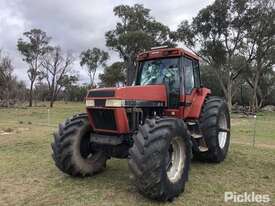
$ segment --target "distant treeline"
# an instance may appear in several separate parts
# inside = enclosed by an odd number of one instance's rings
[[[19,82],[13,72],[13,65],[10,58],[3,50],[0,54],[0,97],[1,105],[8,106],[17,102],[28,101],[31,107],[33,99],[41,101],[50,101],[50,107],[56,100],[77,101],[82,101],[86,94],[87,89],[94,87],[131,85],[134,79],[136,68],[136,54],[155,46],[166,45],[170,47],[176,47],[178,43],[182,43],[201,57],[201,73],[204,86],[209,87],[215,95],[224,96],[230,108],[234,103],[248,105],[253,112],[267,104],[275,104],[275,69],[274,65],[275,57],[275,11],[274,0],[261,0],[257,1],[247,0],[217,0],[203,9],[190,21],[183,19],[175,31],[171,31],[169,27],[158,21],[150,14],[150,10],[139,4],[132,5],[117,5],[113,10],[115,15],[119,19],[113,29],[105,33],[106,47],[118,53],[122,60],[109,65],[105,64],[109,58],[108,52],[93,47],[78,54],[63,51],[60,46],[51,44],[51,37],[47,36],[46,32],[36,28],[23,33],[22,38],[17,40],[17,47],[28,70],[27,74],[29,79],[28,88],[24,82]],[[79,57],[81,67],[87,71],[90,82],[85,85],[79,85],[77,72],[73,67],[73,62]],[[105,71],[99,75],[99,82],[95,81],[96,73],[100,67]]]

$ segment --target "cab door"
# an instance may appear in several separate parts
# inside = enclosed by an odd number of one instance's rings
[[[181,102],[183,102],[184,109],[183,114],[184,118],[195,118],[197,117],[193,117],[192,112],[193,110],[196,106],[196,98],[201,95],[200,94],[200,90],[201,84],[200,77],[199,64],[198,60],[195,60],[187,57],[183,57],[182,63],[183,67],[183,71],[184,87],[183,91],[184,93],[182,97],[181,98]]]

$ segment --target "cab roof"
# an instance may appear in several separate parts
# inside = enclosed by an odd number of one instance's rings
[[[198,56],[193,53],[181,48],[170,48],[157,47],[153,48],[149,51],[139,53],[137,56],[137,60],[140,61],[152,59],[162,58],[169,57],[186,56],[188,57],[199,61],[200,59]]]

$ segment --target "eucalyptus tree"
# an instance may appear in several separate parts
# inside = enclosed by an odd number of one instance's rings
[[[29,100],[29,104],[30,108],[32,106],[33,96],[33,90],[34,84],[38,77],[39,76],[42,63],[42,57],[48,52],[50,48],[49,43],[50,39],[45,32],[39,29],[33,29],[31,30],[23,33],[23,38],[19,38],[17,44],[18,51],[20,52],[23,57],[23,61],[27,63],[29,67],[27,71],[28,77],[30,81]]]
[[[112,49],[118,53],[125,63],[127,68],[126,74],[127,78],[127,84],[129,85],[133,82],[135,73],[136,63],[136,56],[139,52],[150,49],[151,47],[165,45],[173,47],[175,45],[170,38],[170,31],[168,27],[157,21],[150,15],[150,9],[144,8],[143,5],[137,4],[132,6],[126,5],[121,5],[117,6],[113,9],[115,16],[119,17],[119,22],[117,22],[115,29],[109,31],[105,33],[106,42],[106,46]]]
[[[97,71],[98,68],[102,66],[104,67],[106,64],[107,59],[108,61],[109,56],[110,55],[106,52],[98,48],[91,48],[93,49],[88,49],[82,52],[80,56],[81,59],[80,64],[82,66],[86,66],[87,71],[90,79],[90,82],[91,86],[94,86],[95,82],[94,81],[95,75]]]
[[[177,30],[172,36],[178,41],[182,41],[192,50],[198,50],[197,54],[208,64],[211,65],[226,98],[229,108],[231,109],[234,92],[237,85],[237,79],[245,68],[245,64],[239,64],[244,62],[242,57],[240,57],[240,50],[243,46],[243,41],[247,34],[246,32],[247,12],[250,5],[249,0],[216,0],[214,3],[200,10],[197,16],[193,18],[192,22],[182,21]]]

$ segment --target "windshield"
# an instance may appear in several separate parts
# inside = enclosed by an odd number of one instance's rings
[[[179,70],[179,58],[167,58],[165,59],[148,60],[143,62],[142,62],[139,70],[139,74],[137,80],[137,85],[145,85],[164,84],[169,84],[170,87],[175,88],[179,88],[180,77]]]

